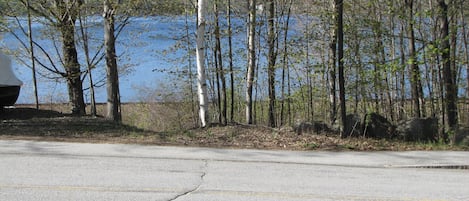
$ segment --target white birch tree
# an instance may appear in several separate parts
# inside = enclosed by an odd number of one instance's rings
[[[255,42],[256,26],[255,21],[256,23],[256,0],[249,0],[249,9],[248,42],[248,64],[246,84],[246,120],[247,124],[253,124],[253,97],[252,97],[254,81],[255,72],[254,71],[256,64],[256,57]]]
[[[205,67],[205,40],[204,38],[206,21],[205,17],[206,9],[205,4],[205,0],[198,0],[198,11],[197,30],[196,49],[197,71],[197,83],[199,103],[199,114],[201,122],[201,127],[206,127],[208,123],[208,98],[206,78]]]

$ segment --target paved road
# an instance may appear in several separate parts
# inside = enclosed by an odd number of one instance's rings
[[[324,201],[337,200],[469,200],[469,169],[454,169],[458,167],[463,168],[469,166],[469,152],[301,152],[245,150],[235,150],[127,145],[62,143],[23,141],[0,141],[0,200],[22,201],[33,200],[61,201],[66,200],[122,200],[181,201],[196,200],[205,201],[236,200],[273,200],[319,200]],[[452,169],[444,169],[414,168],[418,166],[426,167],[435,166],[444,166]]]

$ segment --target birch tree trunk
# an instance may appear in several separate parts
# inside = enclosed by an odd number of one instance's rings
[[[337,99],[336,92],[337,88],[336,83],[336,61],[337,39],[337,35],[336,30],[337,32],[336,23],[336,16],[332,15],[332,23],[330,36],[329,51],[329,85],[330,89],[329,93],[330,109],[330,115],[329,119],[330,121],[330,125],[334,125],[336,121],[337,115]],[[335,2],[336,1],[332,2],[332,9],[335,10],[336,8]]]
[[[201,122],[201,127],[206,127],[208,123],[208,98],[206,78],[205,67],[205,54],[204,56],[205,48],[205,40],[204,38],[206,21],[205,16],[206,9],[205,6],[205,0],[198,0],[198,10],[197,33],[196,45],[197,75],[197,80],[199,103],[199,114]]]
[[[115,27],[114,20],[115,10],[109,0],[104,0],[104,11],[103,15],[104,19],[104,36],[106,56],[105,55],[106,60],[107,84],[107,118],[117,122],[121,121],[119,90],[118,72],[117,65],[117,59],[115,47],[115,37],[114,33]]]
[[[248,29],[249,27],[248,34],[248,62],[247,79],[246,88],[247,86],[246,95],[246,120],[247,124],[253,124],[253,88],[256,63],[255,37],[256,31],[255,32],[256,24],[256,0],[249,0],[249,22]]]

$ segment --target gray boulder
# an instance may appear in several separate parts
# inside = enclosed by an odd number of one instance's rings
[[[363,130],[363,126],[362,121],[359,115],[357,114],[350,114],[346,116],[346,127],[344,128],[345,134],[344,138],[345,137],[349,137],[349,136],[353,137],[357,137],[362,135]]]
[[[465,128],[460,128],[456,133],[455,140],[455,144],[459,145],[468,146],[469,146],[469,127]]]
[[[314,121],[316,122],[300,122],[296,123],[293,127],[294,132],[295,132],[299,135],[306,133],[313,134],[313,133],[318,134],[325,132],[330,132],[331,130],[328,125],[324,123],[319,121]]]
[[[438,139],[438,118],[413,118],[412,119],[400,122],[396,129],[399,136],[404,140],[408,141],[431,142],[436,142]]]
[[[395,137],[395,126],[389,122],[386,118],[376,113],[370,113],[365,116],[365,122],[363,134],[366,137],[381,139],[391,139]]]

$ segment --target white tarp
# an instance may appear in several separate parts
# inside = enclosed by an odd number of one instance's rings
[[[12,70],[11,61],[9,57],[1,52],[0,53],[0,86],[20,86],[22,85],[22,81],[19,80],[15,75]]]

